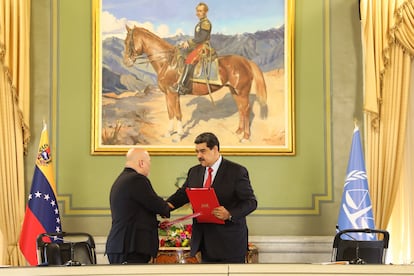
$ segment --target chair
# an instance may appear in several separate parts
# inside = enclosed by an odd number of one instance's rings
[[[370,229],[346,229],[338,232],[335,236],[333,244],[333,248],[331,261],[348,261],[352,264],[384,264],[389,242],[389,234],[386,230]],[[362,240],[358,239],[358,235],[354,235],[357,233],[364,234],[376,234],[378,240]]]
[[[36,241],[37,245],[38,265],[66,265],[68,266],[96,264],[96,258],[95,243],[93,237],[89,234],[80,232],[70,233],[64,232],[62,233],[44,233],[39,235]]]

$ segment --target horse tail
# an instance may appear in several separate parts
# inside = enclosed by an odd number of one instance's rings
[[[256,94],[258,101],[260,105],[260,115],[262,119],[263,119],[267,118],[268,114],[267,97],[267,92],[266,85],[263,74],[261,70],[257,65],[257,64],[251,61],[249,61],[250,66],[253,74],[253,78],[255,82],[256,88]]]

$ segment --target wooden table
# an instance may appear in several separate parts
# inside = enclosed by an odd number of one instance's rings
[[[190,247],[160,247],[158,253],[157,257],[154,259],[153,263],[160,264],[165,264],[184,263],[188,263],[192,264],[196,263],[200,263],[200,260],[198,258],[190,256]]]
[[[153,263],[161,264],[182,263],[201,263],[201,257],[199,252],[196,257],[190,257],[190,247],[160,247],[158,253],[157,257],[153,261]],[[249,247],[246,256],[246,263],[258,263],[258,248],[253,244],[249,242]]]
[[[253,243],[249,243],[248,246],[248,251],[246,255],[246,263],[250,263],[251,264],[255,263],[259,263],[258,249]]]

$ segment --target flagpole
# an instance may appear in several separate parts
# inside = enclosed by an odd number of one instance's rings
[[[356,118],[354,118],[354,131],[357,130],[359,130],[358,123],[358,119]]]

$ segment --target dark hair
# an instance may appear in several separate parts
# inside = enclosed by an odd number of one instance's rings
[[[206,143],[208,148],[213,149],[214,146],[217,146],[219,152],[220,148],[219,143],[219,141],[215,134],[214,134],[210,132],[205,132],[203,133],[202,133],[196,137],[194,143],[197,144]]]
[[[203,6],[205,11],[208,12],[209,9],[207,4],[203,2],[201,2],[196,6],[198,7],[199,6]]]

